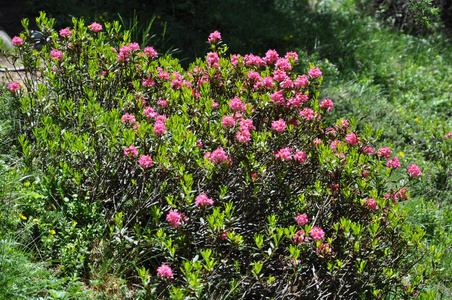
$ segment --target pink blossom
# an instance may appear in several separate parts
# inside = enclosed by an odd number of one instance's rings
[[[414,165],[416,164],[413,164],[409,165],[407,169],[408,169],[408,174],[409,172],[410,177],[419,177],[423,174],[422,173],[419,167],[420,166]]]
[[[134,124],[136,121],[135,117],[132,115],[127,113],[123,115],[122,118],[121,122],[124,123],[129,123]]]
[[[314,111],[311,109],[307,107],[305,107],[302,111],[301,110],[299,114],[301,118],[302,117],[303,117],[310,121],[312,121],[314,118]]]
[[[325,233],[324,232],[321,228],[315,226],[311,228],[310,234],[314,240],[320,240],[324,238],[325,237]]]
[[[135,157],[138,157],[138,152],[135,146],[131,145],[127,148],[124,148],[124,156],[129,156],[131,155]]]
[[[292,97],[288,99],[286,106],[289,105],[287,106],[292,106],[296,108],[299,108],[301,106],[301,102],[298,97],[294,98]]]
[[[446,139],[452,139],[452,131],[450,132],[444,136],[444,139],[448,140]]]
[[[268,77],[263,78],[261,86],[267,89],[272,89],[274,88],[274,84],[273,79],[271,76],[266,76]]]
[[[223,116],[222,121],[222,123],[221,123],[223,127],[226,127],[231,126],[231,127],[235,126],[236,123],[233,117],[231,116]]]
[[[168,213],[166,219],[170,224],[173,227],[179,227],[181,224],[182,226],[182,221],[187,221],[188,219],[182,214],[172,210]]]
[[[364,201],[364,205],[371,209],[375,209],[374,210],[378,209],[378,207],[375,199],[373,198],[369,199],[367,199]]]
[[[389,148],[385,147],[381,147],[377,152],[377,156],[382,157],[383,155],[383,157],[388,159],[390,158],[391,150]]]
[[[369,174],[369,170],[365,170],[367,169],[363,170],[362,175],[364,178],[368,178]]]
[[[396,196],[402,200],[405,200],[409,198],[407,193],[408,191],[407,189],[401,188],[396,194]]]
[[[212,100],[212,108],[216,109],[217,107],[218,109],[219,104],[216,102]]]
[[[319,68],[315,67],[314,67],[309,70],[308,75],[312,77],[313,78],[317,78],[322,76],[322,73]]]
[[[284,147],[286,148],[281,149],[278,151],[274,152],[274,155],[276,159],[279,159],[288,161],[292,159],[291,152],[292,149],[288,147]]]
[[[369,154],[373,154],[374,152],[373,148],[369,146],[365,146],[361,149],[366,153]]]
[[[333,106],[333,101],[330,99],[325,99],[321,102],[320,107],[323,108],[327,109],[327,112],[330,112],[332,110]]]
[[[158,115],[157,114],[153,108],[149,106],[148,106],[144,108],[143,113],[146,116],[150,118],[154,118]]]
[[[345,138],[346,142],[351,145],[357,145],[359,142],[355,133],[351,132],[347,134]]]
[[[129,46],[130,51],[131,50],[139,51],[140,49],[140,47],[138,43],[134,42],[133,43],[129,43],[128,48]]]
[[[237,132],[236,136],[237,140],[241,143],[247,143],[252,140],[251,139],[249,130],[245,129],[246,130],[241,130]]]
[[[308,96],[306,94],[302,93],[297,93],[296,95],[296,99],[303,103],[308,101]]]
[[[297,63],[299,59],[297,52],[289,51],[291,52],[287,52],[284,58],[290,61],[292,58],[294,63]]]
[[[307,215],[306,214],[302,214],[298,213],[298,215],[294,218],[295,220],[298,224],[298,225],[303,226],[309,222],[308,219]]]
[[[54,50],[51,50],[50,54],[52,55],[54,59],[58,60],[62,59],[63,55],[64,54],[60,51],[56,49],[52,49]]]
[[[219,164],[224,163],[229,161],[229,157],[228,157],[222,147],[218,148],[211,153],[210,152],[206,153],[205,157],[209,159],[209,161],[210,161],[215,164]],[[207,155],[208,154],[210,155]]]
[[[153,86],[155,85],[154,80],[153,82],[152,78],[148,77],[147,78],[143,78],[142,83],[142,85],[146,87]]]
[[[296,152],[295,150],[295,153],[293,157],[294,159],[295,160],[301,163],[305,163],[307,159],[307,154],[302,151],[297,150]]]
[[[349,123],[348,120],[345,119],[341,119],[339,125],[341,128],[346,129],[349,127]]]
[[[163,107],[168,107],[168,104],[166,100],[164,99],[159,99],[157,102],[157,104]]]
[[[306,240],[305,235],[305,231],[302,229],[298,230],[300,231],[295,232],[293,236],[293,240],[295,244],[299,244]]]
[[[102,30],[102,25],[99,24],[95,22],[93,23],[92,24],[88,26],[90,30],[97,33],[98,32]]]
[[[240,129],[242,130],[253,131],[255,128],[253,124],[253,123],[252,119],[241,119],[240,122]]]
[[[306,75],[299,75],[295,80],[295,86],[298,87],[306,87],[308,84],[308,79]]]
[[[276,105],[280,105],[284,104],[285,101],[283,93],[280,89],[279,91],[275,92],[270,95],[271,99]]]
[[[239,58],[243,57],[242,56],[238,54],[235,54],[231,56],[231,64],[235,67],[237,67],[239,62]]]
[[[141,155],[139,161],[138,161],[140,166],[143,168],[147,168],[151,166],[152,166],[153,162],[152,158],[149,156],[145,155]]]
[[[208,40],[208,43],[213,44],[211,43],[215,43],[219,40],[221,40],[221,33],[217,31],[213,31],[215,32],[210,33]]]
[[[170,75],[168,74],[169,73],[160,68],[158,75],[158,77],[165,80],[169,80],[170,79]]]
[[[209,52],[207,55],[206,61],[208,62],[209,66],[212,66],[216,68],[218,67],[219,57],[217,53],[213,52]]]
[[[167,129],[164,122],[160,121],[156,121],[155,125],[154,123],[154,128],[153,130],[154,134],[159,135],[161,135],[165,133]]]
[[[229,106],[234,110],[239,111],[237,110],[243,111],[245,110],[245,106],[240,98],[236,97],[234,97],[234,98],[230,100]]]
[[[22,45],[24,42],[22,38],[16,36],[15,35],[12,39],[11,43],[14,45]]]
[[[279,56],[279,55],[276,50],[268,50],[265,55],[264,60],[267,64],[271,64],[275,63]]]
[[[393,157],[387,162],[386,167],[389,168],[394,168],[392,169],[400,168],[401,166],[401,165],[398,158],[397,157]]]
[[[67,37],[72,35],[72,33],[70,29],[68,28],[64,28],[66,29],[61,29],[59,32],[60,36],[63,37]]]
[[[275,68],[280,69],[286,71],[290,71],[292,68],[292,66],[289,61],[285,58],[279,58],[276,63],[275,66]]]
[[[319,146],[322,142],[322,140],[318,138],[317,138],[313,140],[313,144],[317,147],[319,147]]]
[[[158,54],[156,50],[152,47],[145,47],[143,51],[148,57],[150,57],[154,58],[158,57]]]
[[[331,249],[330,245],[327,243],[323,243],[323,242],[317,247],[316,252],[323,255],[330,254],[332,250]]]
[[[274,121],[272,123],[272,129],[278,132],[284,132],[286,129],[286,124],[284,120],[282,119],[278,119],[280,120]]]
[[[168,265],[164,264],[161,265],[161,266],[157,268],[157,272],[158,276],[163,277],[161,278],[166,278],[173,279],[173,274],[172,270]]]
[[[289,79],[289,77],[284,70],[278,69],[273,72],[273,79],[279,82],[281,82],[287,79]]]
[[[293,88],[294,85],[292,80],[290,78],[286,78],[285,80],[280,83],[280,87],[283,88]]]
[[[265,61],[260,57],[256,55],[252,54],[248,54],[250,55],[245,55],[244,60],[246,65],[249,66],[253,65],[256,66],[263,66],[265,65]]]
[[[20,90],[21,87],[19,83],[15,82],[10,82],[8,85],[9,90],[12,92],[14,92]]]
[[[206,194],[204,193],[197,196],[195,202],[196,206],[204,206],[208,205],[212,206],[214,203],[214,201],[212,199],[208,198]]]
[[[326,128],[325,130],[325,134],[330,135],[333,137],[337,136],[336,135],[336,130],[333,128]]]
[[[254,71],[249,71],[251,72],[248,72],[247,76],[248,80],[252,80],[257,81],[263,80],[262,79],[259,73]]]

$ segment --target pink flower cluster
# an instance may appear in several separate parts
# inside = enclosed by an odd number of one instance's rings
[[[293,240],[295,244],[299,244],[307,240],[307,237],[305,235],[305,231],[301,229],[299,231],[295,232],[293,236]]]
[[[92,24],[88,26],[90,30],[97,33],[98,32],[102,30],[102,25],[99,24],[95,22],[93,23]]]
[[[375,209],[374,210],[378,209],[378,207],[375,199],[373,198],[369,199],[366,199],[364,202],[364,206],[366,206],[371,209]]]
[[[61,29],[59,32],[59,35],[62,37],[68,37],[72,35],[72,33],[70,29],[68,28],[63,28],[65,29]]]
[[[389,159],[390,158],[391,150],[389,148],[385,147],[381,147],[381,149],[380,147],[376,153],[377,156],[382,157]]]
[[[170,224],[173,227],[179,227],[181,224],[182,226],[182,221],[186,221],[189,219],[181,213],[171,210],[168,214],[166,218],[166,219]]]
[[[62,59],[63,55],[63,54],[60,50],[54,49],[52,51],[51,49],[50,55],[51,53],[51,57],[52,55],[54,59],[58,60]]]
[[[286,122],[282,119],[280,119],[276,121],[273,121],[271,125],[273,130],[274,130],[278,132],[284,132],[286,129]]]
[[[322,108],[326,109],[328,113],[329,112],[332,110],[333,106],[333,101],[330,99],[324,99],[320,104],[319,106]]]
[[[215,32],[210,33],[208,40],[208,43],[212,44],[218,42],[216,41],[221,40],[221,33],[217,31],[213,31]]]
[[[208,152],[203,156],[206,158],[210,161],[215,164],[219,164],[224,163],[230,161],[230,159],[226,154],[222,147],[218,148],[212,152]]]
[[[398,158],[397,157],[393,157],[387,162],[386,167],[389,168],[394,168],[392,169],[400,168],[401,166],[401,165]]]
[[[208,205],[212,206],[214,203],[214,202],[210,197],[209,199],[205,193],[204,193],[197,196],[195,202],[196,206],[204,206]]]
[[[307,215],[306,214],[302,214],[298,213],[298,215],[294,218],[295,220],[298,224],[298,225],[303,226],[309,222],[308,219]]]
[[[15,82],[10,82],[8,85],[8,89],[12,92],[14,92],[20,90],[21,87],[19,83]]]
[[[423,174],[422,173],[420,169],[419,166],[415,165],[416,164],[413,164],[409,165],[407,169],[408,169],[409,176],[415,178],[415,177],[419,177]]]
[[[345,138],[346,142],[351,145],[355,145],[359,144],[359,142],[355,133],[351,132],[347,134]]]
[[[155,121],[153,132],[157,135],[161,135],[165,133],[167,129],[165,123],[166,125],[166,116],[164,115],[158,115],[156,118],[156,123]]]
[[[325,235],[324,230],[320,228],[315,226],[311,228],[310,234],[314,240],[320,240],[324,239]]]
[[[444,136],[444,139],[448,140],[446,139],[452,139],[452,131],[450,132]]]
[[[319,68],[315,67],[311,68],[308,72],[308,75],[312,77],[313,78],[315,78],[322,77],[322,73]]]
[[[152,166],[153,162],[152,158],[150,156],[146,155],[141,155],[139,161],[138,161],[140,166],[143,168],[147,168],[151,166]]]
[[[172,270],[168,265],[164,264],[161,265],[161,266],[157,268],[157,272],[158,276],[162,277],[163,278],[173,279],[173,274]]]
[[[127,148],[124,148],[124,156],[131,156],[138,157],[138,151],[135,146],[131,145]]]
[[[121,121],[123,123],[129,123],[134,124],[136,121],[135,117],[132,115],[127,113],[123,115]]]
[[[288,147],[287,147],[280,149],[280,150],[273,153],[276,159],[279,159],[288,161],[292,159],[291,151],[292,149]]]
[[[158,54],[156,50],[152,47],[145,47],[143,51],[143,53],[147,55],[148,57],[153,58],[159,57],[158,56]]]
[[[322,241],[318,247],[317,246],[316,252],[322,255],[326,255],[331,253],[332,251],[331,247],[328,243],[324,243]]]
[[[25,41],[21,38],[16,36],[15,35],[12,39],[11,43],[14,45],[22,45],[24,42]]]

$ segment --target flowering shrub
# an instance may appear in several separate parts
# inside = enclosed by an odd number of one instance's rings
[[[171,57],[158,58],[158,51],[131,42],[128,33],[120,31],[118,24],[89,25],[74,19],[74,27],[55,32],[50,21],[42,14],[38,21],[44,34],[52,36],[52,42],[38,54],[26,43],[17,45],[16,57],[29,64],[23,91],[13,95],[20,98],[23,134],[20,139],[29,170],[41,170],[46,191],[51,195],[43,207],[65,210],[78,227],[90,227],[99,220],[86,217],[86,210],[68,210],[84,204],[106,218],[105,230],[95,234],[96,243],[116,248],[112,259],[123,260],[124,254],[134,258],[125,272],[136,277],[135,265],[141,265],[140,277],[147,294],[171,299],[202,298],[207,294],[213,299],[322,299],[334,297],[346,299],[385,297],[389,295],[412,295],[412,291],[422,288],[422,276],[411,278],[409,291],[404,289],[408,280],[407,273],[416,263],[413,259],[415,251],[424,251],[421,241],[423,230],[406,225],[399,203],[384,194],[406,194],[407,184],[416,181],[422,172],[411,164],[406,175],[399,166],[408,162],[390,157],[390,148],[382,147],[374,154],[371,127],[363,133],[355,131],[353,122],[342,119],[335,124],[327,124],[322,117],[334,107],[331,99],[319,100],[319,89],[323,79],[321,70],[314,66],[306,67],[306,74],[298,75],[292,70],[299,57],[292,51],[282,57],[274,50],[269,50],[264,58],[252,54],[226,56],[220,32],[209,35],[212,51],[185,70]],[[89,261],[97,259],[86,245],[84,260]],[[61,255],[62,244],[53,243],[54,255]],[[26,29],[22,36],[26,41],[31,33]],[[84,273],[91,272],[86,261]]]

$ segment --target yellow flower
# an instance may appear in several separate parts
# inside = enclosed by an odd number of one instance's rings
[[[56,231],[52,229],[53,230],[49,230],[49,232],[53,235],[57,234],[56,233]]]
[[[26,219],[28,218],[21,213],[19,213],[19,217],[24,220],[28,220]]]
[[[419,122],[419,117],[418,117],[414,120],[417,122]]]
[[[436,55],[437,60],[439,57],[440,59],[440,55]]]
[[[399,155],[402,157],[404,157],[404,153],[402,152],[403,151],[399,152]]]

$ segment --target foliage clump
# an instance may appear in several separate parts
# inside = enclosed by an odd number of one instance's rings
[[[11,88],[20,108],[20,142],[28,171],[40,173],[34,184],[42,189],[42,194],[25,201],[26,213],[55,228],[50,234],[42,234],[44,226],[35,229],[41,254],[60,259],[62,272],[78,272],[88,280],[103,260],[110,262],[108,269],[141,281],[141,296],[149,298],[193,299],[363,299],[399,296],[409,298],[418,294],[429,271],[417,262],[429,251],[422,246],[423,230],[406,224],[399,203],[409,198],[408,185],[422,177],[422,171],[408,159],[398,158],[386,146],[373,150],[375,139],[370,125],[362,133],[356,132],[353,120],[341,119],[330,125],[323,118],[335,107],[332,99],[318,99],[323,78],[321,70],[313,65],[305,65],[305,74],[294,73],[293,66],[301,63],[295,51],[282,55],[271,49],[264,55],[227,55],[220,32],[213,32],[209,38],[211,52],[184,69],[171,57],[160,58],[152,47],[141,48],[115,23],[85,25],[83,21],[74,19],[74,27],[55,32],[51,21],[42,14],[37,21],[47,41],[40,53],[25,42],[17,44],[17,51],[11,58],[23,60],[27,73],[22,86]],[[26,27],[21,40],[28,41],[30,34]]]

